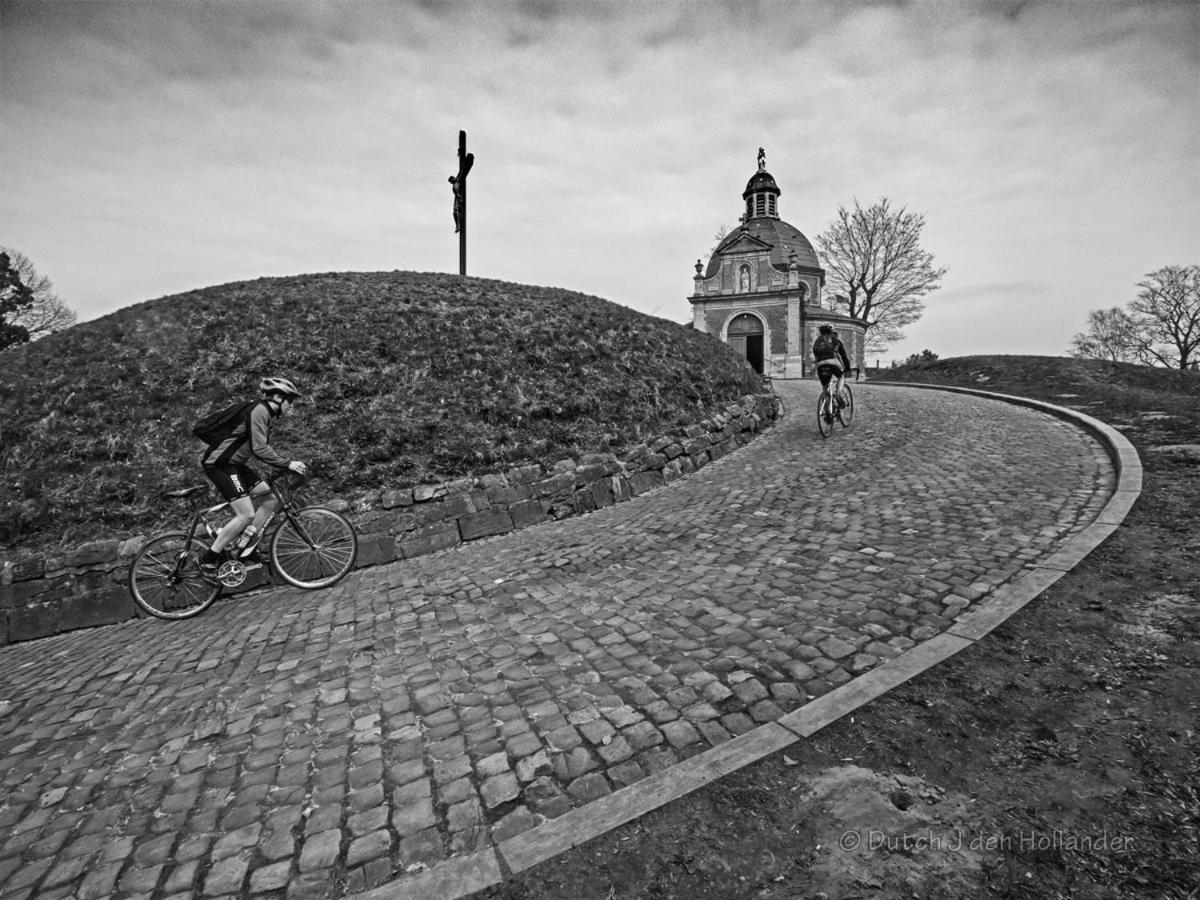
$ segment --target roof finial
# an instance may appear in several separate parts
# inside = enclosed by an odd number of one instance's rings
[[[757,162],[758,170],[760,172],[765,171],[765,149],[761,147],[758,150]]]

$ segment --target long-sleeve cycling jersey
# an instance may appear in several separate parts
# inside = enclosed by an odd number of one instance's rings
[[[845,347],[840,338],[834,336],[833,341],[833,347],[834,353],[825,352],[818,355],[817,343],[813,348],[817,366],[824,362],[840,360],[840,362],[843,372],[848,372],[851,368],[851,363]]]
[[[221,465],[245,465],[255,458],[276,468],[287,468],[289,461],[270,445],[271,424],[275,414],[266,402],[257,402],[246,417],[238,423],[228,437],[205,454],[201,462],[206,466]]]

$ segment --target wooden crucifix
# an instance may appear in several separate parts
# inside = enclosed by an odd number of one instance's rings
[[[467,198],[467,177],[473,165],[475,155],[466,152],[466,131],[459,130],[458,153],[459,167],[457,175],[449,177],[454,199],[453,206],[453,218],[456,232],[459,236],[460,276],[466,277]]]

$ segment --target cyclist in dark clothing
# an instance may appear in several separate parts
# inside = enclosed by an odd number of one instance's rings
[[[852,366],[845,347],[831,325],[820,325],[818,337],[814,343],[813,350],[818,376],[823,389],[827,389],[831,378],[837,377],[836,389],[833,393],[836,402],[840,407],[845,374]]]
[[[249,465],[250,460],[257,459],[273,467],[305,474],[308,468],[302,461],[286,459],[269,444],[271,423],[278,416],[291,414],[300,393],[292,381],[281,377],[269,377],[260,382],[261,400],[254,404],[226,439],[208,449],[201,460],[206,475],[230,504],[234,516],[220,532],[201,559],[201,568],[207,574],[215,574],[223,559],[224,550],[245,532],[246,541],[234,550],[238,557],[254,562],[258,531],[274,512],[276,501],[273,495],[264,500],[256,513],[253,498],[271,494],[269,486]]]

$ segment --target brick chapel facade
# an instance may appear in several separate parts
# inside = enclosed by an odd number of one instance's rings
[[[742,195],[745,207],[740,226],[724,237],[712,254],[706,267],[697,260],[693,294],[688,299],[693,309],[693,327],[727,342],[758,372],[780,378],[812,377],[816,374],[811,348],[821,324],[833,325],[855,366],[863,367],[866,324],[823,305],[825,272],[811,243],[803,233],[779,217],[778,202],[781,190],[765,168],[765,153],[759,149],[758,170],[751,177]]]

